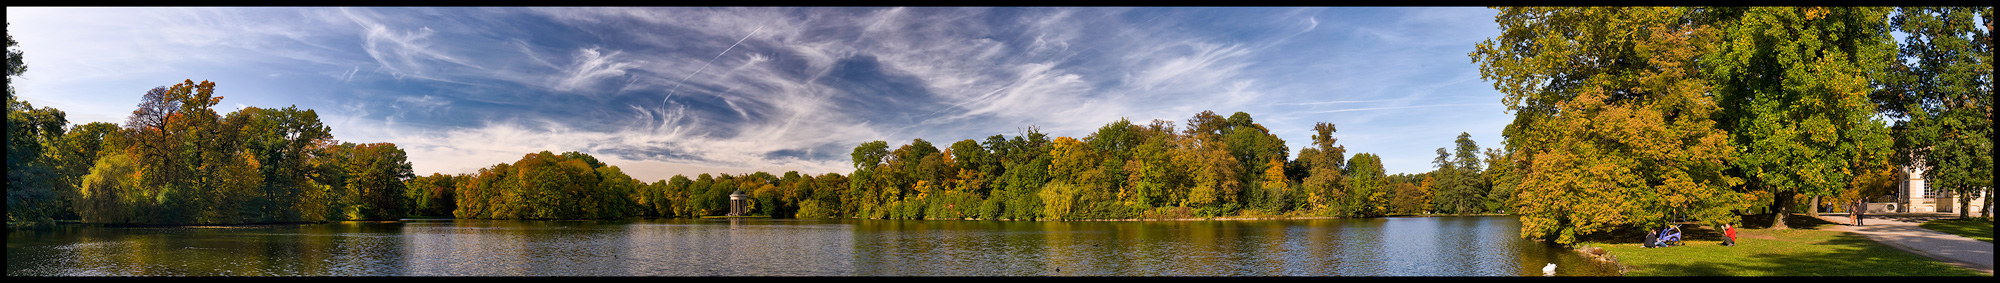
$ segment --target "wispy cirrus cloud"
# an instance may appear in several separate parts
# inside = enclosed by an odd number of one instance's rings
[[[1472,43],[1492,34],[1491,10],[1378,8],[762,8],[546,8],[9,9],[13,32],[26,29],[23,46],[63,43],[97,54],[32,49],[29,57],[62,60],[63,64],[39,65],[23,90],[75,93],[87,82],[130,80],[115,106],[72,114],[118,117],[163,75],[217,79],[232,102],[259,107],[292,104],[318,109],[342,140],[395,142],[408,148],[419,171],[462,173],[538,150],[580,151],[653,169],[652,173],[778,169],[844,173],[848,151],[861,142],[884,139],[897,146],[919,137],[937,144],[1017,132],[1030,125],[1057,136],[1081,136],[1119,118],[1181,120],[1201,111],[1248,112],[1298,149],[1316,121],[1338,122],[1351,152],[1377,152],[1386,157],[1415,156],[1415,161],[1390,160],[1391,172],[1418,171],[1428,164],[1429,144],[1445,145],[1461,130],[1497,144],[1498,97],[1464,58]],[[81,106],[83,100],[31,94],[25,96]],[[170,34],[119,33],[120,28]]]

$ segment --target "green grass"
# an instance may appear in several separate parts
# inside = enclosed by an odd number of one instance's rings
[[[1738,228],[1737,246],[1720,246],[1720,232],[1691,226],[1685,246],[1646,249],[1636,242],[1598,242],[1585,245],[1603,248],[1625,268],[1628,276],[1993,276],[1985,273],[1944,263],[1878,243],[1857,234],[1816,229],[1829,224],[1813,218],[1786,221],[1794,229],[1784,230]]]
[[[1974,219],[1943,219],[1924,222],[1918,226],[1927,229],[1957,235],[1975,239],[1991,243],[1993,239],[1994,220],[1990,219]]]

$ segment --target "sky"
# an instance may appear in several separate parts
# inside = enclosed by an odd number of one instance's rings
[[[1287,143],[1291,156],[1309,145],[1314,123],[1335,123],[1338,142],[1349,154],[1376,153],[1390,174],[1429,172],[1437,148],[1448,147],[1463,132],[1484,148],[1502,147],[1500,132],[1514,117],[1468,55],[1477,43],[1500,34],[1491,9],[1470,7],[1066,8],[841,7],[619,8],[100,8],[7,7],[8,31],[24,53],[29,70],[13,82],[21,100],[66,111],[70,123],[123,122],[147,90],[188,80],[215,82],[220,113],[246,107],[314,109],[338,141],[362,143],[387,142],[406,150],[417,175],[469,173],[539,151],[588,153],[649,183],[677,174],[770,172],[851,173],[851,149],[864,142],[880,140],[895,148],[920,138],[942,148],[960,140],[1019,135],[1031,127],[1051,136],[1083,137],[1123,117],[1138,125],[1165,119],[1184,129],[1188,118],[1207,110],[1226,116],[1243,111]]]

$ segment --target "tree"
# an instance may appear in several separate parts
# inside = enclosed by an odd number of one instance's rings
[[[315,111],[310,109],[301,110],[293,106],[280,109],[247,107],[232,113],[225,120],[240,121],[240,139],[244,148],[256,157],[264,184],[258,197],[247,201],[245,205],[264,213],[259,219],[263,221],[302,221],[304,216],[299,208],[304,195],[313,189],[309,176],[311,169],[312,149],[315,145],[332,141],[331,129],[320,122]],[[431,215],[450,215],[450,209],[443,213]]]
[[[1431,174],[1423,174],[1418,182],[1395,182],[1394,198],[1392,203],[1395,213],[1413,215],[1426,213],[1433,206],[1433,193],[1432,188],[1435,180]]]
[[[1359,217],[1372,217],[1385,215],[1389,212],[1390,202],[1388,197],[1394,188],[1389,187],[1388,178],[1382,166],[1380,157],[1371,153],[1358,153],[1348,162],[1343,174],[1349,177],[1345,186],[1348,190],[1347,198],[1342,200],[1343,206],[1347,207],[1348,215]]]
[[[1451,154],[1444,148],[1439,148],[1435,151],[1437,155],[1433,161],[1434,171],[1430,172],[1426,187],[1432,195],[1431,207],[1426,207],[1430,211],[1453,213],[1458,213],[1461,206],[1463,195],[1459,190],[1458,184],[1461,177],[1456,163],[1450,161]]]
[[[1480,176],[1481,166],[1477,153],[1478,146],[1470,137],[1469,133],[1461,133],[1455,141],[1455,150],[1448,154],[1444,147],[1437,150],[1438,156],[1434,161],[1439,182],[1438,199],[1439,210],[1454,213],[1478,213],[1485,209],[1486,192],[1488,186]]]
[[[1482,78],[1493,82],[1516,119],[1504,129],[1506,150],[1514,154],[1519,182],[1512,184],[1523,237],[1550,239],[1563,244],[1575,243],[1578,236],[1628,227],[1657,227],[1678,213],[1715,224],[1739,222],[1733,211],[1743,209],[1743,196],[1731,189],[1741,181],[1723,173],[1738,151],[1712,118],[1720,113],[1720,104],[1711,97],[1710,83],[1698,64],[1716,33],[1697,9],[1657,7],[1576,8],[1506,7],[1496,17],[1503,34],[1478,44],[1470,56],[1480,66]]]
[[[409,208],[412,215],[433,216],[451,215],[456,208],[453,191],[456,187],[457,177],[433,172],[433,175],[415,177],[410,179],[406,182],[406,189],[405,193],[407,202],[404,206]]]
[[[1984,193],[1990,196],[1992,188],[1992,95],[1993,78],[1991,39],[1993,7],[1917,7],[1899,9],[1890,23],[1906,36],[1886,78],[1879,81],[1875,99],[1882,112],[1892,117],[1906,119],[1902,122],[1904,130],[1895,132],[1899,163],[1918,167],[1935,187],[1948,189],[1959,196],[1960,217],[1968,216],[1969,200]],[[1980,213],[1990,218],[1989,209]]]
[[[49,224],[61,205],[59,194],[52,190],[62,179],[54,160],[43,155],[50,148],[45,144],[53,144],[63,136],[64,126],[68,123],[63,112],[49,107],[35,108],[29,102],[17,100],[11,79],[25,73],[27,67],[23,59],[23,52],[15,48],[19,45],[8,33],[7,38],[7,63],[5,77],[7,88],[7,183],[7,221],[14,222]]]
[[[1797,198],[1829,196],[1848,186],[1855,170],[1851,160],[1888,156],[1886,123],[1874,118],[1875,106],[1869,99],[1871,79],[1880,75],[1893,60],[1894,48],[1885,19],[1892,10],[1878,7],[1758,7],[1750,8],[1714,8],[1700,14],[1715,22],[1720,41],[1700,60],[1723,112],[1718,126],[1729,133],[1742,150],[1734,165],[1755,193],[1770,196],[1769,201],[1755,204],[1775,209],[1773,229],[1786,229],[1783,220]]]
[[[854,149],[851,158],[857,171],[872,170],[879,166],[889,154],[886,142],[882,141],[872,141],[863,143]]]
[[[1335,124],[1322,122],[1314,124],[1315,134],[1311,137],[1313,147],[1301,149],[1297,162],[1306,174],[1301,184],[1307,193],[1306,201],[1312,209],[1320,211],[1324,214],[1344,215],[1351,211],[1346,202],[1348,191],[1346,177],[1341,170],[1346,167],[1345,146],[1336,146],[1337,139],[1331,135],[1336,131]]]
[[[1280,214],[1291,208],[1292,195],[1289,180],[1285,175],[1284,164],[1279,160],[1274,158],[1265,162],[1264,171],[1261,175],[1259,187],[1265,192],[1263,209],[1274,214]]]
[[[1511,160],[1511,152],[1496,148],[1488,148],[1485,152],[1487,165],[1485,171],[1481,172],[1481,178],[1491,186],[1486,196],[1486,204],[1487,210],[1505,213],[1512,213],[1516,204],[1513,200],[1515,185],[1519,183],[1519,177],[1516,172],[1518,164]]]
[[[408,209],[403,206],[404,192],[407,188],[404,182],[415,176],[407,159],[407,154],[392,143],[371,143],[369,144],[343,144],[344,151],[349,157],[344,165],[348,177],[345,186],[350,198],[347,210],[348,219],[357,220],[388,220],[397,219],[407,215]]]
[[[1180,206],[1193,207],[1203,216],[1214,216],[1235,212],[1237,195],[1244,185],[1238,175],[1240,166],[1236,159],[1229,155],[1229,151],[1220,143],[1203,142],[1198,139],[1186,139],[1180,147],[1184,149],[1175,156],[1175,163],[1186,164],[1190,169],[1191,182],[1186,199]]]
[[[135,161],[126,154],[106,154],[96,161],[89,174],[83,177],[78,197],[78,201],[75,206],[81,220],[88,223],[135,224],[144,222],[141,216],[154,209],[156,197],[150,190],[143,190],[143,172]]]
[[[51,150],[45,151],[46,157],[52,164],[57,182],[53,188],[56,198],[55,219],[64,220],[74,220],[79,218],[74,208],[78,201],[77,195],[83,186],[83,177],[88,175],[102,152],[106,151],[106,139],[114,138],[121,133],[116,123],[93,122],[86,124],[73,126],[59,139],[48,145]]]

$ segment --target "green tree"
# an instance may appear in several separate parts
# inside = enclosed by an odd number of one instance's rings
[[[83,177],[88,174],[106,148],[107,139],[120,134],[120,130],[116,124],[101,122],[94,122],[86,124],[71,126],[62,137],[48,146],[52,149],[45,152],[47,160],[51,161],[58,181],[53,188],[57,198],[55,216],[59,220],[78,220],[79,216],[74,208],[79,200],[77,196],[83,186]]]
[[[242,145],[256,158],[264,184],[258,197],[248,200],[244,205],[263,214],[256,218],[262,221],[302,221],[304,217],[300,202],[308,191],[313,189],[309,176],[311,169],[312,149],[315,145],[332,141],[331,129],[320,122],[315,111],[310,109],[301,110],[293,106],[280,109],[248,107],[229,114],[226,120],[241,120],[240,130]]]
[[[1516,204],[1513,200],[1515,185],[1519,183],[1519,177],[1514,167],[1519,166],[1511,160],[1511,153],[1499,148],[1489,148],[1484,151],[1486,164],[1485,170],[1480,173],[1480,177],[1491,186],[1486,196],[1486,210],[1504,213],[1512,213]]]
[[[1462,133],[1455,140],[1455,150],[1449,156],[1443,147],[1437,150],[1439,155],[1434,162],[1440,168],[1436,171],[1440,184],[1437,199],[1440,211],[1455,213],[1478,213],[1484,210],[1488,186],[1479,175],[1482,170],[1479,159],[1476,155],[1479,148],[1468,133]]]
[[[1359,153],[1352,158],[1344,169],[1344,175],[1348,176],[1346,187],[1348,191],[1347,196],[1342,202],[1348,209],[1347,215],[1359,217],[1374,217],[1388,214],[1390,207],[1390,194],[1394,188],[1389,187],[1388,178],[1384,170],[1379,156],[1371,153]]]
[[[52,219],[61,205],[59,195],[54,189],[63,179],[55,162],[43,154],[50,147],[44,144],[56,143],[64,134],[64,127],[68,123],[62,111],[48,107],[36,108],[26,101],[17,100],[11,80],[25,73],[27,67],[23,59],[23,52],[15,48],[19,45],[8,33],[6,42],[8,60],[5,76],[7,87],[7,166],[8,170],[7,207],[8,221],[44,224],[52,223]]]
[[[1755,204],[1773,208],[1777,214],[1771,227],[1785,229],[1783,219],[1797,198],[1831,196],[1847,186],[1854,172],[1849,161],[1874,156],[1887,157],[1886,123],[1875,118],[1875,105],[1869,101],[1871,78],[1880,75],[1893,60],[1894,47],[1885,20],[1892,9],[1876,7],[1757,7],[1710,9],[1701,15],[1715,21],[1719,43],[1699,61],[1714,85],[1713,91],[1724,112],[1718,126],[1729,133],[1742,150],[1735,164],[1753,191],[1771,201]]]
[[[457,176],[445,175],[437,173],[431,175],[414,177],[406,181],[406,189],[405,193],[407,201],[406,205],[410,210],[410,215],[433,216],[452,215],[456,207],[453,194],[459,180]]]
[[[1429,173],[1430,181],[1426,187],[1432,195],[1429,210],[1444,213],[1458,213],[1459,204],[1463,202],[1461,193],[1457,191],[1460,178],[1458,164],[1450,161],[1451,154],[1444,148],[1439,148],[1435,151],[1437,155],[1433,161],[1434,171]]]
[[[91,168],[91,172],[83,177],[75,207],[82,221],[90,223],[133,224],[143,223],[147,220],[139,217],[154,210],[157,203],[153,190],[143,190],[144,173],[134,159],[125,153],[104,154]]]
[[[342,144],[343,151],[348,157],[343,167],[348,177],[344,183],[348,198],[346,211],[347,219],[356,220],[392,220],[406,216],[408,211],[404,204],[405,181],[415,176],[407,159],[407,154],[392,143],[372,143],[368,144]]]
[[[1991,39],[1993,7],[1901,7],[1891,19],[1891,25],[1906,36],[1886,78],[1878,81],[1876,100],[1882,111],[1892,117],[1904,119],[1895,135],[1899,164],[1911,164],[1923,171],[1926,181],[1959,195],[1960,217],[1968,216],[1969,200],[1984,194],[1989,202],[1981,207],[1991,207],[1993,141],[1992,118],[1993,55]],[[1981,216],[1990,217],[1990,209],[1982,209]]]

